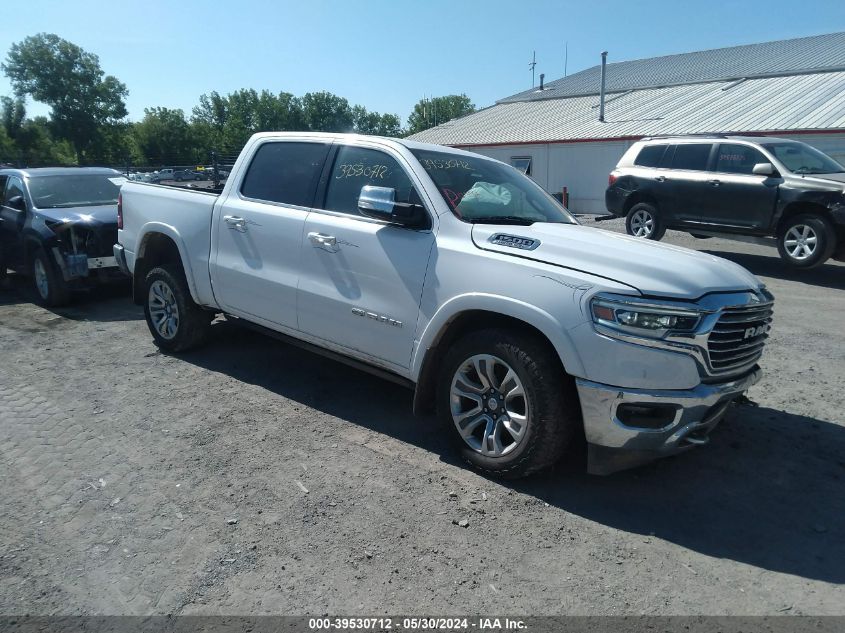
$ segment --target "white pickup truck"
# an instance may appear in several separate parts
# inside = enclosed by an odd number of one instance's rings
[[[184,351],[202,342],[216,313],[414,387],[416,413],[435,410],[469,463],[488,473],[514,477],[539,471],[586,446],[590,473],[608,473],[704,443],[731,403],[760,378],[758,364],[772,319],[773,299],[758,279],[738,265],[714,256],[581,226],[570,213],[527,177],[503,163],[460,150],[402,140],[340,134],[262,133],[250,138],[220,195],[130,182],[122,187],[116,260],[133,276],[135,301],[142,305],[155,343],[165,351]]]

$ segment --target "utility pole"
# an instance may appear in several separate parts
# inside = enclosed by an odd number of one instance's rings
[[[536,51],[533,51],[532,58],[532,63],[531,61],[529,65],[532,75],[532,88],[534,88],[535,84],[535,78],[536,56]]]

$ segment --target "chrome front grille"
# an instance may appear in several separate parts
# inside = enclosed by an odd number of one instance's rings
[[[748,366],[756,362],[762,354],[772,320],[773,303],[726,308],[720,316],[708,337],[708,352],[711,368],[716,373],[722,373]]]

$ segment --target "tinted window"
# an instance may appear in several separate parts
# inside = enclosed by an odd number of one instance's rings
[[[634,162],[635,165],[647,167],[655,167],[659,166],[667,145],[650,145],[642,148]]]
[[[249,198],[300,206],[310,206],[314,190],[330,145],[318,143],[268,142],[260,146],[252,160],[241,188],[242,195]]]
[[[676,146],[672,165],[673,169],[692,170],[705,171],[708,165],[708,161],[712,146],[711,144],[680,144]]]
[[[362,187],[366,185],[393,188],[395,192],[395,201],[406,202],[417,201],[413,186],[406,173],[395,159],[382,151],[352,146],[341,146],[337,154],[327,187],[324,209],[359,215],[358,202]]]
[[[731,144],[720,144],[716,159],[716,164],[715,171],[727,173],[748,174],[752,174],[754,164],[770,162],[759,151],[752,147],[743,145]]]

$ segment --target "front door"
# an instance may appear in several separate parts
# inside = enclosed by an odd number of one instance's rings
[[[215,220],[216,254],[211,272],[215,296],[220,306],[234,315],[261,321],[269,327],[297,328],[296,292],[299,273],[303,229],[330,144],[325,142],[285,141],[269,139],[258,147],[240,183],[236,183],[226,200],[219,205]]]
[[[709,203],[707,210],[707,221],[726,229],[736,228],[765,231],[771,222],[775,207],[780,177],[754,175],[752,171],[755,164],[771,162],[758,149],[747,145],[723,143],[718,146],[712,175],[709,181],[710,187]]]
[[[20,235],[25,222],[26,212],[26,200],[22,180],[16,176],[0,176],[2,183],[2,200],[0,200],[0,266],[7,266],[13,268],[19,268],[24,263],[23,252],[23,246]],[[21,198],[24,202],[10,205],[8,201],[13,198]]]
[[[433,231],[409,229],[364,217],[358,212],[358,199],[363,185],[394,188],[398,202],[419,201],[413,181],[401,163],[401,159],[373,146],[341,145],[325,180],[323,201],[318,201],[305,224],[298,298],[300,327],[302,331],[364,358],[399,367],[409,367],[424,280],[435,237]]]

